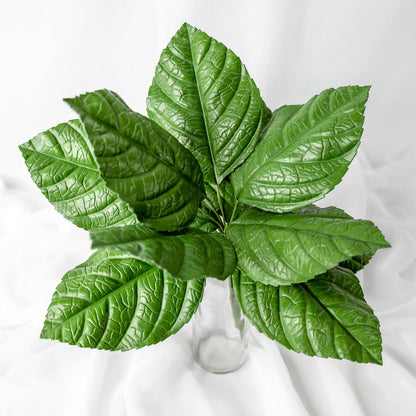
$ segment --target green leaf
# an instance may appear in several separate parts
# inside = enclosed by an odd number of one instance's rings
[[[287,214],[274,214],[251,209],[246,211],[226,228],[226,235],[234,245],[238,259],[238,267],[253,280],[276,286],[304,282],[352,257],[375,251],[380,248],[389,246],[378,228],[371,221],[357,220],[353,219],[341,210],[333,207],[325,208],[310,207]]]
[[[217,229],[217,225],[213,222],[211,218],[205,211],[201,210],[199,210],[195,219],[190,225],[190,228],[195,228],[202,231],[210,233],[216,230]]]
[[[171,278],[159,269],[146,264],[127,254],[115,251],[106,251],[102,250],[95,253],[85,262],[64,275],[54,294],[48,310],[41,337],[55,340],[83,347],[124,351],[157,343],[174,334],[187,323],[196,310],[202,298],[205,281],[201,279],[184,282]]]
[[[149,116],[178,139],[186,147],[190,150],[200,163],[206,183],[219,183],[248,157],[253,150],[259,138],[262,116],[262,102],[258,89],[239,58],[222,44],[201,31],[185,23],[173,37],[161,55],[149,93],[147,107]]]
[[[374,255],[374,253],[369,253],[358,256],[354,256],[350,259],[342,262],[338,265],[340,266],[351,270],[355,273],[357,272],[366,266]]]
[[[116,93],[105,89],[64,100],[80,114],[95,150],[96,156],[106,183],[134,208],[140,220],[145,224],[161,231],[174,231],[192,222],[196,215],[200,202],[204,195],[202,172],[195,158],[172,136],[148,118],[132,111]]]
[[[238,199],[248,205],[273,212],[286,212],[307,206],[313,202],[320,199],[340,182],[355,154],[359,145],[363,129],[365,103],[368,97],[369,87],[352,86],[325,90],[304,105],[284,106],[275,111],[256,148],[244,165],[230,176]]]
[[[268,128],[268,124],[271,119],[273,114],[269,107],[266,105],[264,101],[262,101],[263,110],[262,123],[262,133],[260,134],[264,135],[264,131]]]
[[[52,128],[38,135],[31,140],[19,146],[29,171],[34,182],[59,213],[79,227],[87,230],[115,225],[134,224],[139,222],[131,207],[114,192],[107,187],[105,182],[100,175],[100,170],[83,125],[79,120],[72,120]]]
[[[234,192],[231,183],[225,180],[219,185],[217,185],[206,183],[205,186],[206,195],[209,200],[205,199],[202,204],[207,208],[214,209],[217,214],[221,216],[223,211],[228,222],[232,211],[236,201],[234,197]],[[220,199],[222,207],[222,211],[220,204],[218,199]]]
[[[329,357],[367,363],[368,362],[382,364],[381,347],[381,338],[379,323],[370,306],[366,303],[358,280],[351,270],[336,267],[306,283],[276,287],[256,282],[244,275],[234,277],[234,286],[243,312],[258,330],[270,338],[279,342],[289,349],[312,356]]]
[[[206,194],[213,202],[216,209],[220,212],[220,207],[218,201],[217,188],[218,186],[218,193],[221,199],[223,207],[232,208],[235,202],[234,192],[231,183],[227,181],[223,181],[220,185],[210,184],[206,183],[205,190],[206,190]]]
[[[232,274],[236,266],[236,258],[233,246],[226,238],[218,234],[198,233],[195,229],[193,233],[174,235],[164,235],[141,225],[114,227],[103,232],[96,230],[91,231],[92,248],[110,248],[128,252],[141,260],[156,266],[168,272],[172,276],[184,280],[213,277],[223,280]]]
[[[223,208],[225,217],[227,222],[230,222],[232,217],[237,218],[243,212],[250,207],[237,201],[234,195],[234,191],[232,185],[228,180],[224,180],[219,186],[218,184],[218,190]],[[206,194],[213,202],[213,204],[217,213],[222,214],[220,208],[218,201],[216,185],[206,184]],[[211,207],[211,204],[204,200],[203,203],[206,207]]]

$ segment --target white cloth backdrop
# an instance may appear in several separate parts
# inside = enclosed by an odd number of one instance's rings
[[[311,415],[317,416],[408,415],[416,413],[416,210],[415,79],[416,3],[412,0],[370,0],[326,1],[288,0],[90,1],[25,1],[1,2],[0,19],[1,146],[0,165],[0,414],[5,416],[30,415],[204,416]],[[16,146],[52,126],[76,116],[60,99],[104,87],[117,91],[135,109],[144,113],[146,95],[160,51],[185,20],[225,43],[241,57],[270,107],[302,103],[325,88],[351,84],[372,85],[362,146],[344,181],[321,204],[335,204],[358,218],[369,218],[382,228],[393,248],[381,251],[360,276],[367,299],[381,321],[384,344],[384,366],[378,366],[306,357],[289,351],[253,331],[254,340],[247,363],[238,372],[216,376],[203,371],[192,361],[190,324],[178,334],[159,345],[125,353],[112,353],[78,348],[38,338],[49,301],[63,273],[85,260],[90,254],[88,236],[57,214],[32,183]]]

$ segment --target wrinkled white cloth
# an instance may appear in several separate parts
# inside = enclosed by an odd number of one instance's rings
[[[416,150],[414,129],[415,97],[415,5],[414,1],[304,1],[283,0],[251,2],[247,0],[139,1],[16,1],[1,7],[0,20],[3,60],[0,68],[2,129],[0,172],[0,415],[159,416],[264,416],[279,415],[302,416],[407,416],[416,412]],[[373,220],[382,230],[393,248],[380,251],[359,276],[367,299],[381,321],[384,366],[301,356],[278,345],[253,329],[248,361],[237,372],[221,375],[208,374],[193,361],[191,350],[191,323],[164,343],[127,353],[88,350],[38,338],[50,299],[63,274],[90,257],[88,234],[62,218],[43,197],[31,181],[16,146],[49,127],[76,116],[60,100],[64,97],[104,87],[118,91],[133,108],[145,113],[145,99],[160,52],[174,32],[185,21],[202,28],[234,50],[243,59],[270,107],[303,102],[327,87],[354,84],[372,84],[362,146],[343,181],[319,205],[336,205],[355,217]]]

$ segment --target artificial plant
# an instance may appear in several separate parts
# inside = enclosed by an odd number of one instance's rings
[[[72,120],[52,128],[19,146],[33,180],[57,211],[76,225],[90,232],[94,248],[98,249],[88,260],[65,274],[53,295],[41,336],[84,347],[122,351],[157,343],[177,332],[193,315],[201,301],[206,278],[230,279],[243,312],[258,330],[292,350],[310,355],[348,359],[360,362],[382,363],[379,322],[365,300],[355,273],[368,262],[377,249],[389,246],[378,228],[369,221],[353,219],[338,207],[320,208],[313,205],[340,182],[359,147],[369,87],[350,86],[325,90],[303,105],[285,105],[272,112],[263,101],[257,87],[239,58],[222,44],[201,31],[185,23],[173,37],[160,57],[147,100],[148,117],[135,112],[114,92],[103,89],[65,100],[78,114],[81,120]]]

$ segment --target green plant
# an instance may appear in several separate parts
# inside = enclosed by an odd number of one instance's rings
[[[262,100],[258,89],[238,57],[223,45],[190,25],[184,23],[162,53],[147,99],[148,118],[131,110],[115,92],[101,90],[64,100],[79,114],[82,121],[72,120],[47,130],[20,147],[33,180],[57,210],[76,225],[90,232],[94,248],[99,248],[87,261],[66,273],[53,296],[41,336],[84,347],[112,350],[126,350],[156,343],[175,333],[192,317],[202,298],[205,278],[230,279],[244,313],[257,329],[290,349],[310,355],[382,364],[379,322],[366,302],[355,273],[366,265],[377,249],[389,246],[378,228],[369,221],[354,219],[336,207],[320,208],[312,205],[340,182],[359,146],[369,87],[348,86],[324,91],[303,105],[286,105],[272,112]]]

